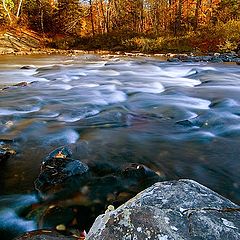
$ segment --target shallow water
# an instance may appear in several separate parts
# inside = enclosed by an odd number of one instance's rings
[[[131,162],[144,164],[158,172],[167,180],[183,178],[193,179],[207,186],[235,202],[240,203],[240,75],[240,67],[236,65],[196,63],[170,63],[154,57],[129,58],[92,55],[73,56],[38,56],[20,57],[0,56],[0,89],[23,81],[30,83],[24,87],[11,87],[0,91],[0,137],[2,145],[8,140],[13,148],[17,151],[17,155],[0,165],[0,226],[8,232],[14,226],[18,226],[21,232],[37,228],[33,222],[22,219],[17,215],[16,203],[20,208],[37,201],[32,194],[34,187],[33,183],[38,175],[41,162],[48,153],[55,148],[64,145],[71,146],[75,158],[91,164],[100,163],[116,166]],[[31,69],[20,69],[27,64]]]

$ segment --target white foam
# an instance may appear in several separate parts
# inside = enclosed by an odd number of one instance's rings
[[[52,112],[54,113],[48,112],[43,113],[45,112],[38,114],[37,117],[42,118],[55,118],[59,116],[59,113],[56,113]]]
[[[165,96],[161,96],[162,101],[169,105],[180,106],[188,109],[209,109],[209,105],[212,103],[208,100],[202,99],[201,98],[197,98],[186,96],[171,95],[167,95]]]
[[[158,82],[154,82],[150,84],[139,84],[139,86],[134,87],[136,88],[131,88],[130,91],[135,92],[141,92],[157,94],[163,92],[165,90],[162,84]]]
[[[23,69],[21,70],[21,74],[22,74],[26,76],[31,76],[35,74],[36,73],[36,69]]]
[[[117,76],[121,74],[117,71],[113,70],[98,70],[100,71],[96,72],[98,75],[105,76]]]
[[[65,133],[67,142],[70,144],[77,143],[75,142],[79,139],[80,135],[75,131],[70,129],[68,131],[67,129]]]
[[[163,78],[159,81],[164,85],[171,86],[180,86],[193,87],[201,84],[201,81],[196,79],[192,79],[188,78],[179,77],[177,78]]]
[[[105,85],[100,85],[98,89],[104,91],[115,91],[116,90],[116,86],[113,84],[105,84],[107,85],[103,84]]]
[[[115,103],[123,102],[127,100],[127,96],[124,92],[120,91],[116,91],[112,93],[111,93],[106,96],[104,96],[104,100],[108,103],[112,104]]]
[[[51,85],[51,87],[55,87],[56,88],[65,90],[69,90],[73,88],[71,85],[65,84],[53,84],[55,85]]]
[[[82,87],[91,88],[99,87],[101,85],[93,83],[88,83],[90,84],[79,84],[78,87]]]
[[[110,84],[119,85],[119,86],[123,85],[123,83],[116,79],[117,80],[111,80],[107,81],[108,85],[110,82]]]
[[[45,142],[48,142],[48,144],[56,142],[62,142],[66,144],[71,144],[76,143],[80,136],[75,130],[71,129],[67,129],[60,132],[61,133],[57,133],[47,136],[50,138]]]
[[[31,79],[31,82],[35,81],[42,82],[49,82],[51,81],[47,79],[42,77],[37,77],[39,78],[33,77],[35,78]]]
[[[0,108],[0,116],[3,115],[1,116],[15,115],[22,114],[26,114],[36,112],[38,112],[41,108],[37,106],[33,107],[32,109],[28,110],[12,110],[8,109]]]
[[[80,114],[76,116],[72,117],[69,115],[62,115],[58,117],[59,122],[60,121],[69,122],[75,122],[88,117],[96,115],[101,111],[98,110],[94,110],[90,111]]]
[[[69,76],[65,75],[61,75],[63,76],[57,78],[57,80],[60,80],[65,83],[70,82],[72,80]]]
[[[169,67],[162,70],[162,75],[168,76],[171,77],[184,77],[189,75],[193,72],[192,65],[186,66],[183,67],[174,65],[174,66]],[[200,71],[205,70],[216,70],[216,69],[212,67],[202,66],[200,70]],[[194,69],[194,72],[196,72],[196,69]]]

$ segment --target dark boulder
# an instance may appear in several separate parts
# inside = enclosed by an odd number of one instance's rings
[[[35,187],[43,198],[48,197],[46,198],[51,198],[51,195],[60,192],[65,188],[67,183],[70,178],[77,176],[77,178],[84,178],[87,173],[88,173],[89,169],[87,165],[79,160],[70,159],[71,155],[71,151],[66,147],[62,147],[57,149],[50,153],[42,163],[40,173],[38,177],[35,181]]]

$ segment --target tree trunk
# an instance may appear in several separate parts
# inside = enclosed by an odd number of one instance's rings
[[[42,9],[41,10],[41,18],[40,16],[41,20],[41,25],[42,33],[44,33],[44,26],[43,15],[44,13]]]
[[[95,36],[94,22],[93,17],[92,1],[93,0],[89,0],[90,8],[90,15],[91,21],[92,31],[92,35]]]
[[[198,26],[199,18],[199,11],[201,7],[202,1],[203,0],[197,0],[195,12],[195,19],[194,26],[194,30],[197,30]]]
[[[100,4],[103,17],[104,32],[107,32],[108,34],[107,21],[104,9],[102,0],[100,0]]]
[[[5,0],[2,0],[3,4],[3,7],[7,14],[10,22],[10,24],[12,24],[12,20],[11,15],[8,9],[7,8]]]
[[[181,26],[182,18],[182,14],[183,0],[179,0],[178,5],[178,10],[176,22],[176,33],[179,32],[181,32]]]
[[[17,13],[16,16],[18,19],[20,15],[20,12],[23,0],[20,0],[18,7]]]

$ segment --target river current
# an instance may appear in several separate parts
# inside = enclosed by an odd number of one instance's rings
[[[0,103],[0,144],[8,143],[16,150],[17,154],[0,165],[0,230],[8,234],[16,228],[21,232],[37,229],[35,223],[21,218],[16,213],[22,208],[38,201],[34,193],[34,181],[38,175],[41,162],[49,152],[60,146],[66,145],[71,147],[75,159],[79,159],[86,163],[100,162],[109,166],[120,166],[125,163],[141,163],[156,171],[167,180],[186,178],[194,179],[239,204],[240,198],[240,66],[231,64],[189,63],[170,63],[156,57],[125,57],[93,55],[88,54],[79,56],[22,56],[16,57],[4,56],[0,57]],[[12,86],[20,82],[28,82],[27,86]]]

